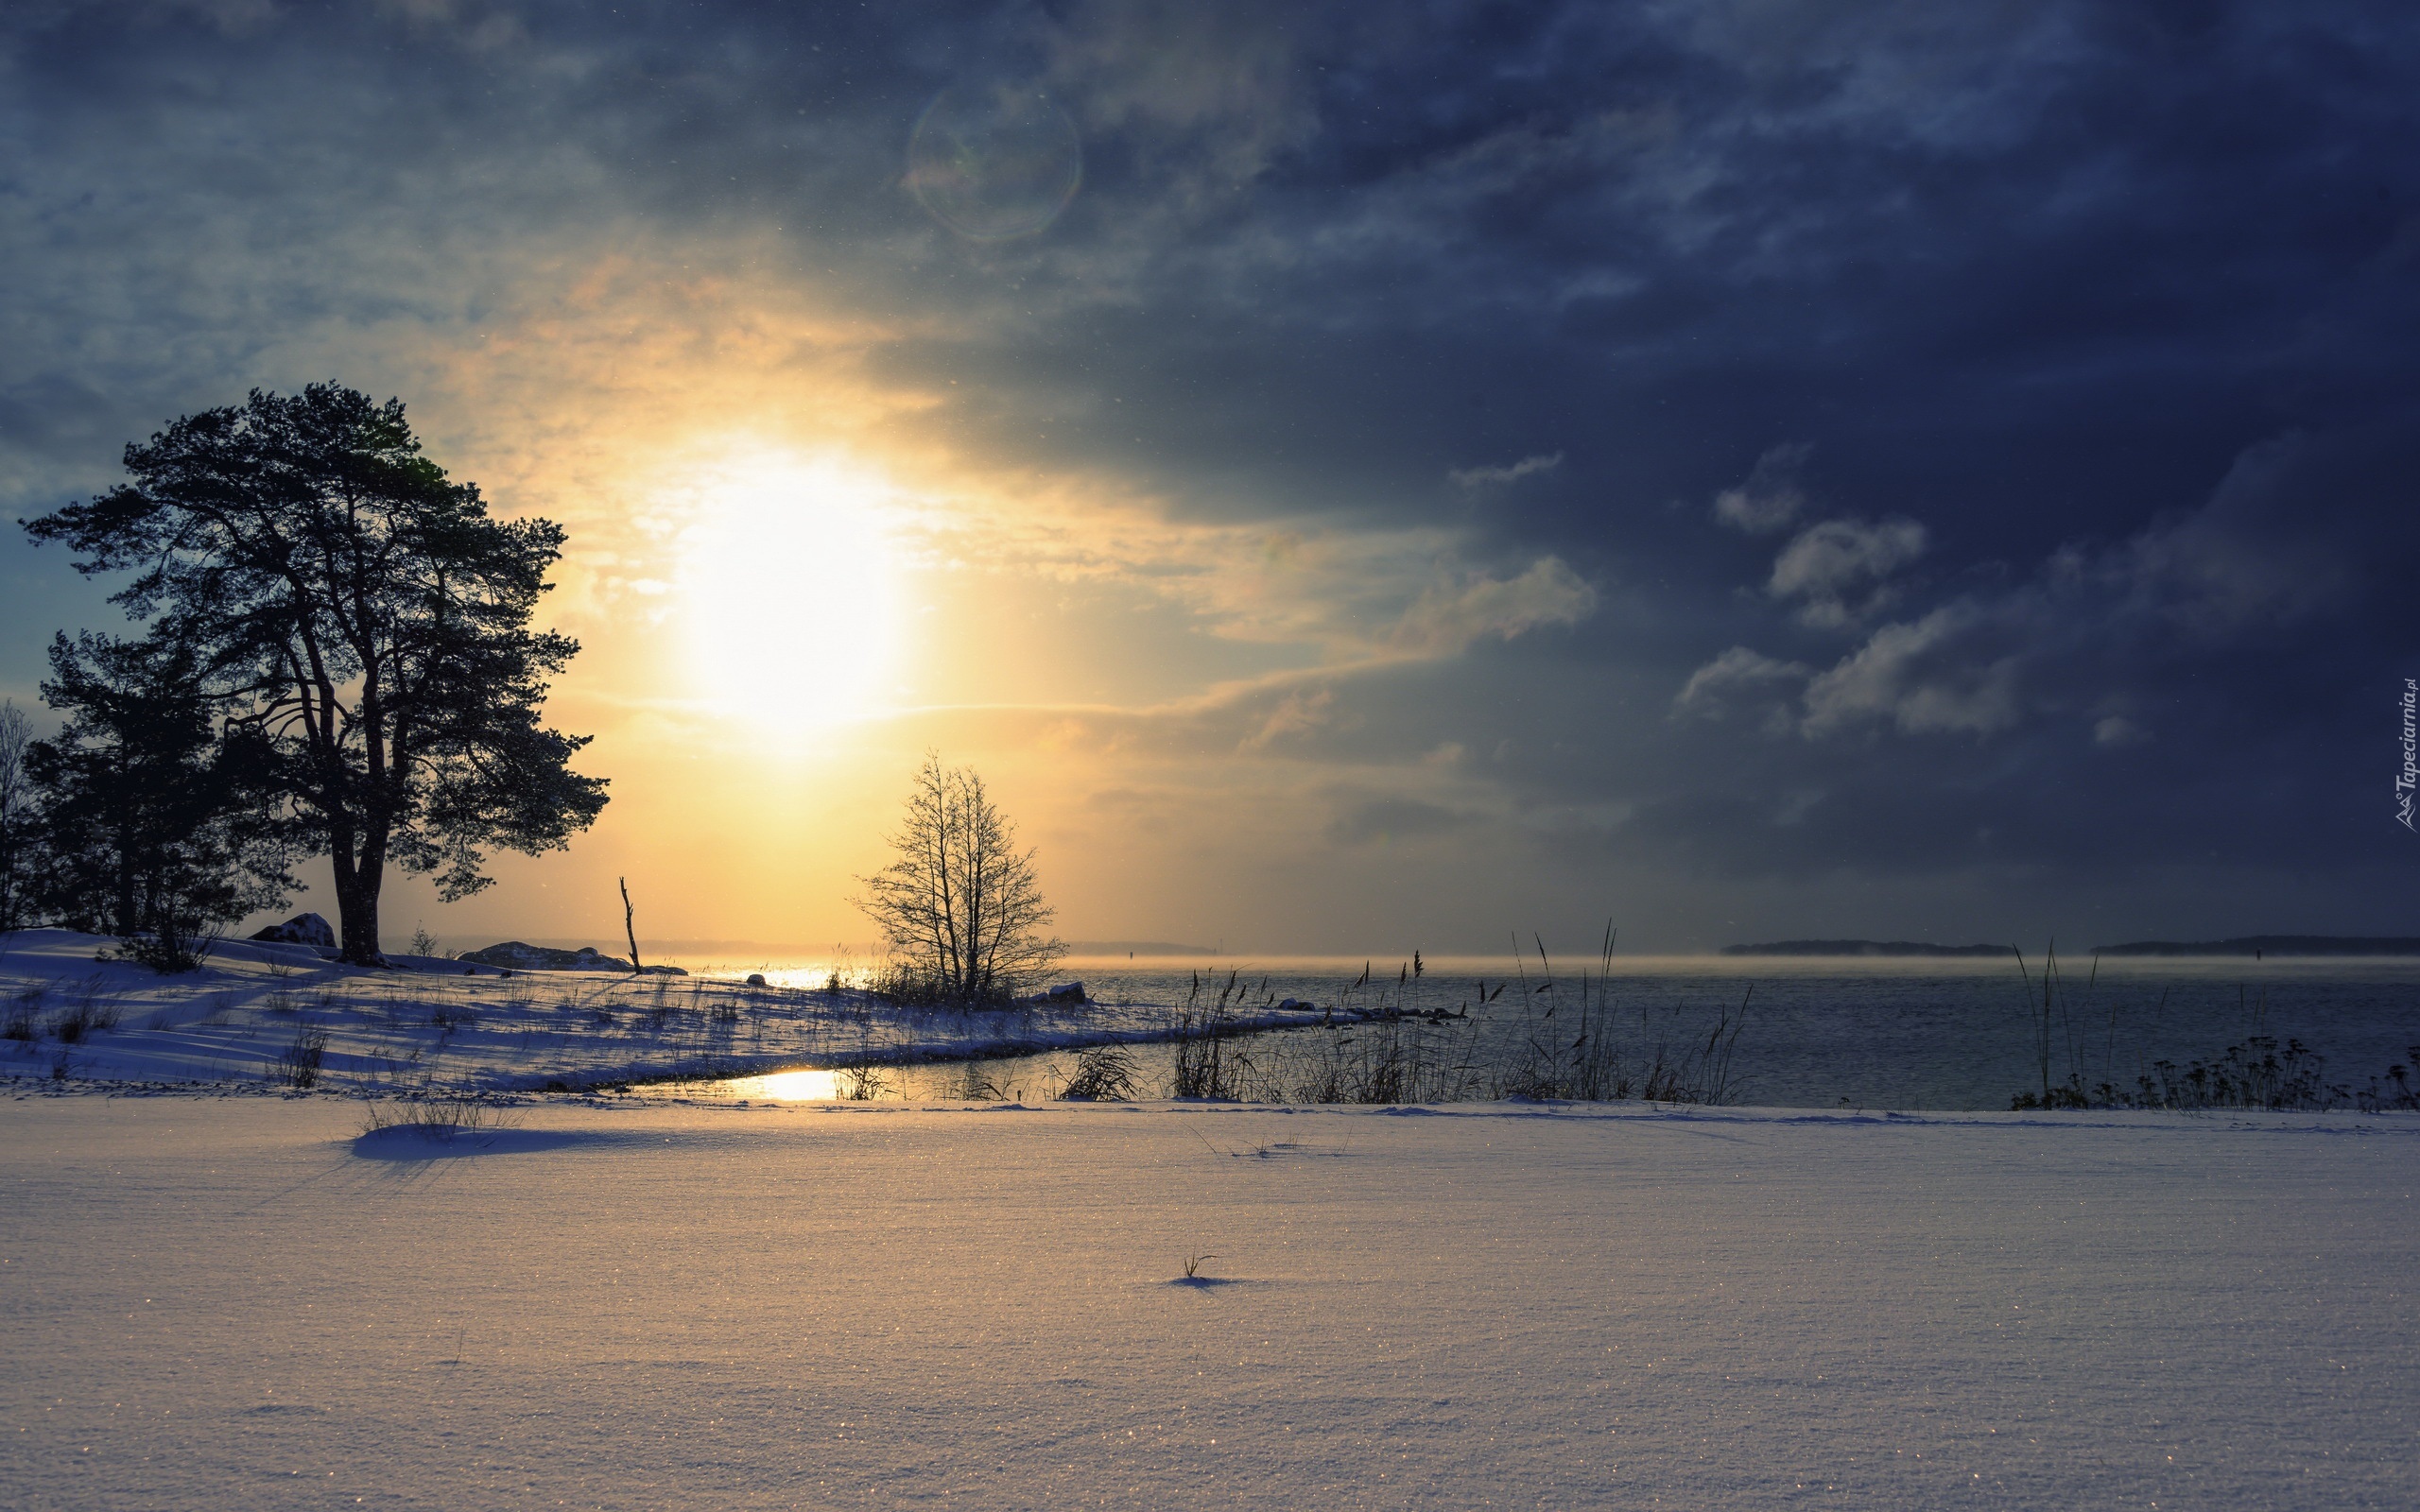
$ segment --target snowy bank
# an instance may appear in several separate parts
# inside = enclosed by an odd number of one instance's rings
[[[0,939],[0,1081],[296,1084],[345,1091],[579,1089],[636,1079],[1004,1055],[1166,1038],[1171,1010],[1164,1004],[1098,1004],[1074,995],[991,1013],[896,1008],[865,992],[759,988],[726,979],[571,971],[512,971],[456,959],[389,955],[394,970],[369,971],[328,960],[305,944],[221,941],[199,971],[164,977],[131,963],[96,960],[114,943],[104,937],[39,929]],[[1308,1004],[1236,1015],[1233,1028],[1290,1027],[1321,1022]]]

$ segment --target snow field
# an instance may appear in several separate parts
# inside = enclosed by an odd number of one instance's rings
[[[522,1108],[517,1127],[432,1144],[402,1130],[363,1137],[360,1106],[335,1098],[38,1095],[0,1098],[0,1504],[46,1508],[1111,1506],[1142,1507],[2409,1507],[2420,1425],[2414,1207],[2420,1121],[2402,1115],[1845,1115],[1493,1105],[1420,1112],[1184,1106]],[[1207,1252],[1210,1285],[1178,1285],[1186,1259]]]

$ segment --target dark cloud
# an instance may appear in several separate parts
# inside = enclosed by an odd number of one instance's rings
[[[1374,798],[1345,802],[1325,832],[1331,843],[1348,846],[1383,845],[1392,840],[1431,836],[1458,830],[1468,822],[1468,817],[1435,804],[1411,799]]]

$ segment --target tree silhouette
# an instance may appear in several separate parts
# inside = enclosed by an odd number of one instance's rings
[[[1041,897],[1031,850],[1017,851],[1013,825],[992,802],[980,777],[969,767],[947,767],[930,752],[913,780],[902,826],[889,840],[898,859],[879,873],[858,879],[865,890],[856,904],[880,926],[893,961],[888,987],[896,994],[937,1001],[974,1003],[1003,1001],[1038,980],[1064,952],[1059,941],[1042,933],[1055,915]]]
[[[60,635],[49,651],[53,677],[43,685],[43,700],[69,716],[58,738],[29,744],[25,767],[40,796],[40,868],[32,892],[47,916],[80,930],[118,935],[130,955],[165,972],[199,965],[199,942],[257,908],[276,905],[295,884],[285,870],[294,851],[294,825],[278,813],[274,753],[255,730],[215,732],[192,649],[153,639],[132,642]]]
[[[32,781],[25,762],[33,738],[31,722],[12,700],[0,700],[0,937],[29,922],[35,869],[37,813]]]
[[[387,865],[435,874],[448,901],[483,889],[486,847],[535,853],[561,848],[603,807],[605,782],[573,773],[567,762],[586,741],[540,725],[547,683],[579,649],[571,639],[527,627],[565,534],[549,521],[492,519],[475,485],[456,483],[423,455],[401,405],[328,383],[289,397],[254,390],[246,403],[183,418],[124,455],[134,482],[26,524],[35,540],[68,542],[82,573],[134,572],[114,599],[163,643],[193,647],[209,698],[230,730],[256,732],[276,759],[278,786],[315,849],[332,858],[344,958],[360,965],[380,961],[378,904]]]

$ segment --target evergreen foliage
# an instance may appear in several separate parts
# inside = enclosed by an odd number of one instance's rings
[[[155,638],[127,643],[90,635],[72,640],[61,634],[49,650],[53,677],[43,687],[44,700],[69,716],[59,737],[27,746],[25,767],[40,799],[42,867],[32,892],[44,916],[75,929],[118,936],[128,955],[166,972],[193,970],[211,937],[254,910],[277,905],[294,884],[286,869],[297,839],[295,824],[279,814],[276,753],[256,730],[215,730],[192,647]]]
[[[33,783],[26,764],[32,738],[31,720],[10,700],[0,700],[0,936],[32,922],[33,885],[38,874],[35,860],[38,850],[38,813]]]
[[[228,737],[258,742],[300,833],[333,864],[343,955],[358,965],[380,960],[378,902],[387,865],[437,875],[441,896],[453,901],[491,885],[481,869],[489,848],[534,853],[563,847],[605,804],[605,782],[571,771],[568,761],[587,741],[543,727],[539,707],[578,644],[528,625],[565,535],[550,521],[493,519],[475,486],[455,482],[423,455],[398,400],[381,404],[330,383],[287,397],[255,389],[246,403],[183,418],[124,455],[132,482],[26,524],[36,541],[60,541],[80,554],[79,572],[134,574],[112,599],[148,626],[156,646],[190,649],[205,698]]]

